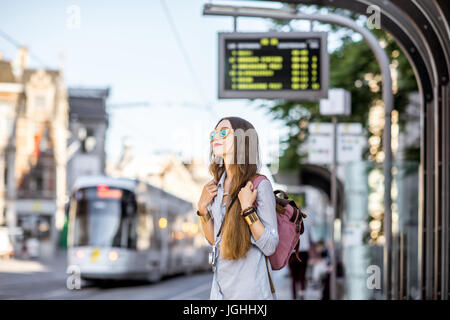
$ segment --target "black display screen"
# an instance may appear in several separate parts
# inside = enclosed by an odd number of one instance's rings
[[[320,96],[316,93],[323,92],[323,72],[321,71],[324,66],[322,61],[324,52],[322,46],[324,45],[323,36],[306,36],[302,34],[296,37],[291,34],[287,37],[279,36],[270,33],[257,36],[253,35],[246,38],[244,33],[236,37],[228,35],[224,38],[221,46],[223,63],[221,73],[223,78],[221,83],[222,87],[219,93],[221,97],[221,91],[230,94],[222,97],[244,97],[240,95],[234,96],[232,92],[255,92],[255,94],[249,94],[248,98],[256,98],[260,92],[315,92],[314,98]],[[276,93],[274,97],[282,97],[284,96]]]

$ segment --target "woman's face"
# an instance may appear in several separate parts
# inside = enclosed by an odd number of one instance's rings
[[[233,153],[234,135],[230,121],[225,119],[218,123],[216,128],[216,132],[213,140],[211,141],[214,155],[217,156],[222,157],[225,159],[228,155],[232,155]],[[229,129],[228,133],[223,139],[220,135],[220,130]]]

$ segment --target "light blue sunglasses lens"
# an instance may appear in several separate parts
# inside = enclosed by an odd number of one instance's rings
[[[227,129],[222,129],[221,131],[220,129],[219,135],[221,138],[225,137],[227,135],[228,131]]]

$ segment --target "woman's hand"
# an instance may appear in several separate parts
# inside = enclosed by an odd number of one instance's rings
[[[246,185],[239,191],[238,196],[241,206],[242,210],[243,210],[249,207],[253,206],[257,196],[257,189],[256,189],[252,191],[253,185],[251,181],[248,181]]]
[[[207,208],[216,195],[218,191],[218,189],[216,185],[214,180],[211,180],[211,181],[204,185],[202,192],[202,193],[198,202],[198,209],[200,214],[205,215],[207,214]]]

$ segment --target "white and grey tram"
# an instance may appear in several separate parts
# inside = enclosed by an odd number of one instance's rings
[[[162,276],[208,269],[208,245],[201,231],[200,223],[193,210],[193,204],[147,183],[138,180],[103,176],[84,176],[77,179],[70,199],[68,239],[68,267],[77,268],[82,279],[102,280],[113,279],[136,279],[158,281]]]

